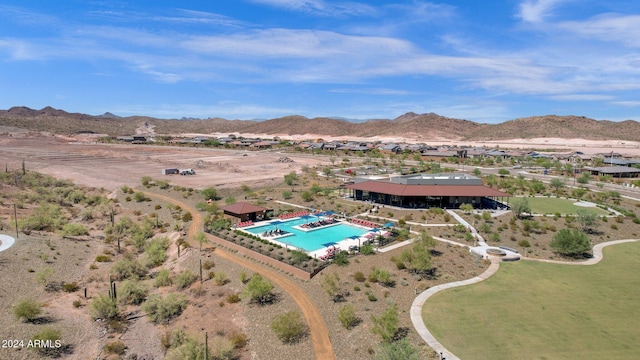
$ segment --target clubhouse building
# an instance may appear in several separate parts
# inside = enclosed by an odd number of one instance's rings
[[[508,208],[507,201],[510,195],[504,192],[485,186],[480,178],[462,173],[445,173],[441,174],[416,174],[391,177],[387,180],[378,180],[359,178],[344,188],[351,191],[351,197],[357,200],[392,206],[407,208],[428,208],[432,207],[447,208],[458,208],[463,204],[471,204],[474,208],[483,209],[495,209]]]

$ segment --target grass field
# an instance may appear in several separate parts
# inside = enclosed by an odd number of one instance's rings
[[[487,280],[477,284],[449,290],[435,295],[427,301],[423,310],[423,317],[428,328],[443,345],[462,359],[637,359],[640,352],[639,330],[640,318],[640,271],[640,243],[627,243],[604,248],[604,259],[595,266],[574,266],[525,261],[501,264],[498,272]]]
[[[566,214],[575,214],[577,210],[582,209],[586,210],[587,212],[594,213],[599,216],[608,214],[608,212],[596,207],[581,207],[572,204],[577,201],[552,197],[528,197],[527,199],[533,213],[536,214],[552,214],[559,213],[563,215]]]

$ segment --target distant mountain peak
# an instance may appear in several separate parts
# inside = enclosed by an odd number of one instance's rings
[[[118,116],[109,112],[106,112],[103,114],[96,117],[104,118],[115,119],[120,118],[120,116]]]

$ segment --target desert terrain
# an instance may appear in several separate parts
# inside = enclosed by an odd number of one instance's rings
[[[1,254],[3,268],[11,269],[11,276],[5,270],[3,279],[20,297],[5,290],[0,298],[3,307],[9,309],[20,298],[28,296],[40,299],[46,306],[44,320],[61,329],[68,348],[62,357],[72,359],[115,359],[134,354],[140,359],[161,359],[164,355],[163,336],[174,329],[183,329],[204,342],[204,331],[214,335],[246,334],[249,342],[235,355],[240,359],[269,359],[273,358],[314,359],[313,345],[317,344],[309,334],[297,343],[283,345],[268,327],[273,316],[301,307],[293,289],[300,289],[313,301],[309,306],[319,312],[337,359],[371,359],[377,350],[377,340],[371,332],[371,315],[381,314],[389,304],[396,303],[401,310],[399,327],[424,357],[437,358],[413,330],[407,311],[416,292],[438,284],[477,276],[489,265],[470,256],[467,249],[437,242],[434,262],[440,276],[429,280],[417,278],[396,268],[391,259],[399,255],[402,249],[372,256],[357,256],[345,267],[332,266],[309,281],[303,281],[243,258],[234,258],[232,252],[208,244],[203,252],[197,250],[192,240],[202,225],[202,217],[194,207],[203,200],[197,192],[180,192],[175,187],[201,189],[214,186],[222,197],[242,198],[241,185],[250,186],[261,198],[276,197],[288,187],[283,184],[283,176],[291,172],[304,173],[304,168],[324,167],[331,164],[328,156],[292,152],[235,150],[153,145],[107,144],[96,142],[99,135],[58,135],[14,129],[6,130],[0,138],[0,154],[8,171],[18,171],[24,165],[26,171],[35,171],[91,188],[114,201],[117,217],[129,216],[141,222],[152,213],[162,222],[176,226],[174,206],[180,205],[180,212],[194,213],[194,219],[180,225],[180,231],[165,233],[171,239],[167,262],[161,266],[175,274],[183,270],[197,271],[199,261],[214,261],[214,272],[224,272],[229,281],[222,285],[215,284],[211,279],[179,291],[189,297],[189,304],[182,315],[166,324],[155,325],[135,306],[125,307],[126,325],[116,331],[102,323],[92,321],[88,313],[88,306],[93,298],[108,291],[111,262],[95,263],[96,256],[107,254],[115,261],[119,256],[114,244],[103,241],[103,231],[108,221],[104,214],[89,224],[91,237],[86,241],[74,241],[61,238],[58,234],[39,232],[19,236],[19,242]],[[457,145],[550,149],[593,153],[614,151],[631,156],[639,156],[638,143],[625,141],[583,140],[541,138],[537,139],[482,142],[464,142]],[[263,306],[246,303],[226,303],[225,297],[242,292],[243,283],[237,280],[246,269],[263,274],[276,283],[277,302]],[[357,305],[360,323],[351,330],[346,330],[335,317],[342,304],[331,301],[322,286],[325,276],[338,274],[344,287],[350,290],[348,301]],[[46,266],[54,269],[53,281],[74,282],[90,289],[88,300],[83,297],[81,290],[69,294],[45,291],[34,276]],[[123,186],[141,190],[140,179],[145,176],[169,181],[174,188],[164,192],[150,191],[149,201],[139,202],[127,201]],[[432,236],[456,238],[441,215],[433,216],[420,211],[403,212],[389,209],[389,216],[395,219],[424,218],[426,223],[444,226],[426,228]],[[353,276],[357,273],[369,273],[375,266],[391,271],[397,284],[393,289],[377,284],[365,285]],[[40,324],[17,324],[8,310],[0,318],[12,336],[27,338]],[[550,234],[537,237],[531,256],[543,258],[550,256]],[[613,236],[624,238],[635,236],[635,225],[629,220],[618,225]],[[386,136],[361,139],[387,142],[426,142],[419,137]],[[106,353],[103,348],[114,341],[121,341],[128,349],[121,357]],[[161,168],[194,168],[196,176],[161,175]],[[324,186],[336,186],[335,179],[326,179],[307,173],[302,181],[308,185],[317,182]],[[175,241],[182,238],[183,230],[192,245],[179,255]],[[12,359],[33,359],[40,358],[27,350],[8,353]],[[298,137],[306,139],[313,138],[358,140],[351,137],[331,137],[317,134]],[[443,139],[430,139],[429,144],[453,144]],[[356,213],[363,210],[356,204],[346,204]],[[146,127],[139,132],[154,135],[153,128]],[[160,288],[158,292],[164,295],[174,289]],[[8,220],[11,216],[8,208],[1,213]],[[554,219],[553,226],[562,226],[563,220]],[[517,230],[512,230],[511,239],[521,236]],[[277,208],[283,205],[269,201],[267,205]],[[27,213],[28,207],[19,211],[19,217]],[[495,221],[494,228],[509,219]],[[607,240],[604,233],[597,241]],[[302,202],[297,196],[291,202]],[[80,300],[80,307],[71,304]]]

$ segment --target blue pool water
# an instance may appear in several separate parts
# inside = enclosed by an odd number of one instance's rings
[[[292,228],[292,226],[300,225],[318,220],[316,218],[308,219],[301,218],[285,221],[277,221],[276,224],[271,224],[242,229],[254,234],[259,235],[267,231],[273,230],[277,227],[282,230],[295,234],[277,239],[276,241],[297,247],[309,252],[317,250],[331,245],[352,236],[361,236],[368,232],[367,230],[342,223],[327,227],[306,232]]]

